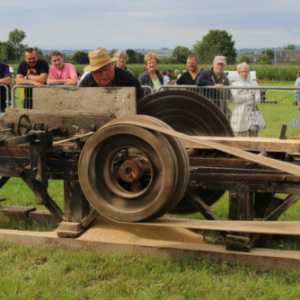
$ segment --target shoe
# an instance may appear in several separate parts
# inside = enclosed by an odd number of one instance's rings
[[[294,105],[298,105],[298,101],[295,100],[293,103]]]

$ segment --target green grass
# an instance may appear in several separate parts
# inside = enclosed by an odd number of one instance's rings
[[[143,257],[136,255],[104,255],[90,251],[83,251],[57,248],[48,246],[43,247],[19,246],[9,243],[0,242],[0,299],[300,299],[300,270],[262,272],[248,267],[226,262],[214,262],[208,258],[204,259],[189,258],[168,260],[151,257]],[[7,184],[0,190],[0,197],[6,197],[5,205],[16,205],[33,206],[40,210],[45,208],[35,204],[34,195],[22,180],[18,178],[11,178]],[[278,135],[281,124],[289,120],[290,112],[294,109],[298,113],[294,106],[288,104],[293,98],[289,98],[277,104],[261,104],[260,108],[264,114],[269,128],[261,132],[272,137],[271,127],[275,127]],[[59,206],[63,209],[63,182],[50,180],[48,189],[49,193]],[[53,227],[44,227],[24,222],[12,222],[8,224],[0,224],[0,228],[6,228],[26,230],[53,230]],[[223,220],[228,219],[228,191],[222,198],[212,206],[213,211]],[[277,240],[272,243],[272,248],[283,249],[300,250],[299,242],[283,240]],[[299,220],[300,203],[295,203],[279,220]],[[220,244],[224,243],[224,239],[217,235],[206,232],[207,242]],[[283,82],[275,81],[261,81],[260,85],[279,86],[284,85],[288,86],[293,85],[292,81]],[[185,217],[204,219],[199,212]],[[268,111],[275,111],[279,116],[275,119]],[[267,96],[279,98],[281,94]]]
[[[0,243],[0,299],[7,299],[159,299],[300,299],[300,270],[264,272],[236,264],[225,262],[217,263],[207,259],[198,259],[187,257],[183,259],[166,260],[152,257],[141,257],[137,255],[103,255],[87,251],[82,252],[78,250],[64,250],[51,247],[21,247],[6,243]]]

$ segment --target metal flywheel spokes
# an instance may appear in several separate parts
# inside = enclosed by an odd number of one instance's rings
[[[107,124],[89,139],[82,150],[79,162],[79,178],[82,189],[87,199],[97,211],[111,218],[122,221],[140,221],[158,217],[165,213],[166,208],[172,207],[178,203],[184,193],[188,179],[184,181],[180,180],[179,162],[185,160],[184,173],[188,174],[187,158],[177,157],[171,141],[162,134],[139,127],[120,123],[122,119],[117,119]],[[173,201],[178,192],[182,195]]]

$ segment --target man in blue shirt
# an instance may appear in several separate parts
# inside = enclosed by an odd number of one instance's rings
[[[0,108],[0,112],[4,112],[6,105],[6,100],[9,99],[9,89],[8,90],[3,86],[1,86],[1,85],[5,85],[9,88],[11,83],[11,78],[12,76],[10,72],[9,68],[6,64],[0,63]],[[8,91],[8,95],[7,93]]]

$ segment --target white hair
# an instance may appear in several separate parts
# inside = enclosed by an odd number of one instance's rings
[[[237,69],[238,73],[241,69],[248,69],[246,70],[250,71],[250,67],[249,66],[246,62],[243,62],[237,65]]]
[[[121,56],[125,57],[127,62],[128,60],[128,56],[125,50],[116,50],[114,53],[113,57],[118,58]]]

